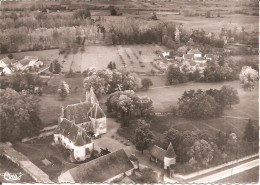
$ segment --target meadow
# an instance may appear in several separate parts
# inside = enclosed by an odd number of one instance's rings
[[[150,72],[153,68],[149,63],[155,59],[158,59],[158,57],[155,53],[156,50],[166,51],[167,49],[166,47],[157,45],[124,45],[112,46],[94,45],[85,46],[85,51],[74,54],[70,54],[67,56],[59,54],[59,50],[57,49],[50,50],[32,51],[25,52],[13,53],[14,58],[17,60],[21,60],[26,56],[37,56],[47,67],[53,60],[57,59],[62,65],[62,72],[67,72],[71,69],[75,72],[82,72],[91,67],[97,68],[97,70],[106,68],[110,61],[115,62],[118,69],[126,68],[131,71],[140,72]],[[7,57],[8,54],[0,54],[0,58]]]

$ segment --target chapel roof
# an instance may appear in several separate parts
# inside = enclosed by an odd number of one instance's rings
[[[171,158],[175,158],[176,156],[175,152],[171,143],[171,141],[166,151],[165,157]]]

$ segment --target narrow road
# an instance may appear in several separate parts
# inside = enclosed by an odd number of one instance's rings
[[[194,183],[208,183],[213,182],[226,178],[235,174],[237,174],[250,169],[255,167],[259,166],[259,159],[257,159],[246,163],[229,169],[213,174],[191,182]]]

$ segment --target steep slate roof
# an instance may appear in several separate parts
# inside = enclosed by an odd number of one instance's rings
[[[0,60],[2,61],[7,65],[14,63],[16,61],[14,59],[10,59],[7,57],[4,58]]]
[[[192,49],[189,51],[188,52],[187,54],[203,54],[197,49]]]
[[[23,59],[19,61],[18,62],[24,66],[29,65],[30,61],[29,59]]]
[[[64,117],[67,119],[72,121],[73,119],[75,122],[75,124],[82,123],[89,121],[87,114],[91,107],[91,103],[87,102],[82,102],[80,103],[69,105],[64,109]]]
[[[67,171],[64,175],[68,176],[67,175],[72,177],[74,182],[78,183],[103,182],[115,176],[128,171],[134,168],[128,157],[123,149],[121,149],[117,151],[98,158],[86,163],[80,165],[76,167],[69,170],[69,174],[66,175]]]
[[[213,58],[214,57],[213,54],[205,54],[205,57],[208,58]]]
[[[175,152],[171,143],[170,143],[168,147],[166,152],[165,157],[171,158],[175,158],[176,156]]]
[[[164,161],[164,159],[166,152],[165,150],[161,148],[156,145],[154,145],[150,150],[150,154],[154,157],[162,161]]]
[[[107,116],[105,114],[103,111],[99,105],[100,104],[96,104],[89,110],[88,115],[89,116],[96,119],[102,118]]]
[[[81,146],[84,145],[88,143],[91,143],[91,139],[87,134],[86,132],[76,125],[70,121],[65,118],[64,118],[58,126],[54,131],[54,134],[60,134],[67,138],[74,143],[77,141],[79,145],[77,146]],[[82,132],[82,136],[83,144],[80,140],[80,144],[78,140],[76,139],[81,140],[79,137],[78,134],[79,130],[82,130],[79,132]]]
[[[89,91],[86,91],[86,100],[84,101],[89,102],[94,104],[95,103],[99,103],[97,98],[94,92],[93,87],[91,87]]]
[[[189,60],[193,59],[194,55],[192,54],[184,54],[183,57],[185,59],[191,59]]]
[[[204,57],[194,57],[194,60],[206,60],[206,58]]]

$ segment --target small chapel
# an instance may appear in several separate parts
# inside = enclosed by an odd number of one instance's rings
[[[164,170],[166,174],[169,178],[173,178],[174,176],[174,166],[176,163],[176,154],[173,147],[171,143],[168,146],[167,150],[165,150],[156,145],[153,146],[150,150],[150,160],[163,166]]]
[[[60,144],[71,151],[71,156],[70,154],[71,161],[83,161],[90,157],[94,149],[94,144],[91,138],[91,133],[98,134],[103,134],[107,132],[106,116],[104,112],[99,105],[99,103],[95,95],[92,87],[86,93],[85,101],[76,104],[72,104],[61,108],[61,114],[58,120],[58,126],[54,132],[54,140],[55,144]]]

